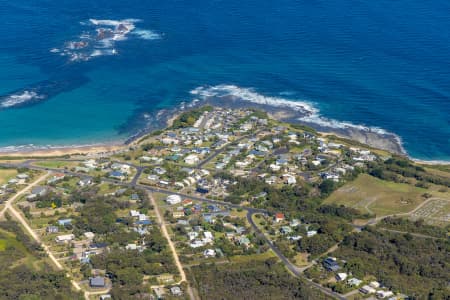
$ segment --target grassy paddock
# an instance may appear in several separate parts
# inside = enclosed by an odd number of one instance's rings
[[[325,202],[329,204],[333,203],[356,208],[363,212],[373,213],[378,216],[382,216],[399,213],[406,213],[411,211],[424,201],[423,195],[427,190],[407,184],[384,181],[366,174],[361,174],[356,180],[345,185],[330,195]]]
[[[17,170],[13,169],[0,169],[0,185],[3,184],[7,183],[9,180],[13,178],[18,174]]]

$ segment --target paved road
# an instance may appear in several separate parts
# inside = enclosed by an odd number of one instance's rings
[[[249,138],[258,134],[260,132],[258,131],[251,135],[245,135],[235,140],[230,143],[225,145],[221,148],[214,151],[213,150],[213,154],[208,157],[201,162],[197,165],[197,168],[203,168],[203,166],[210,162],[210,161],[216,157],[221,153],[225,151],[229,146],[237,144],[243,140]]]
[[[255,213],[248,211],[247,216],[247,220],[251,225],[252,227],[259,235],[263,237],[271,249],[283,263],[295,276],[300,278],[304,278],[306,283],[310,286],[318,289],[325,294],[337,299],[345,300],[346,298],[339,294],[334,292],[329,289],[322,286],[306,278],[303,274],[303,269],[299,268],[290,262],[284,255],[267,237],[258,227],[255,223],[252,217]]]
[[[247,211],[247,220],[254,230],[265,239],[271,249],[289,270],[297,277],[303,278],[308,285],[315,288],[336,299],[345,300],[346,298],[341,295],[330,290],[308,279],[302,274],[302,270],[291,263],[272,242],[264,234],[253,221],[252,216],[257,213],[265,214],[268,212],[263,209],[253,208],[222,201],[214,200],[202,197],[180,193],[159,188],[143,185],[138,183],[138,179],[140,174],[138,171],[134,178],[129,182],[122,182],[108,178],[103,178],[102,181],[114,183],[118,185],[130,187],[139,187],[151,192],[155,192],[170,195],[174,194],[186,198],[206,203],[217,204],[232,208],[241,209]],[[16,168],[22,167],[31,169],[42,170],[48,170],[58,172],[62,171],[59,169],[54,169],[39,167],[31,164],[29,160],[25,162],[16,164],[0,164],[2,166]],[[63,172],[70,175],[74,176],[91,177],[84,174],[64,170]],[[160,221],[162,228],[165,228],[164,223]],[[137,169],[142,168],[129,164]]]

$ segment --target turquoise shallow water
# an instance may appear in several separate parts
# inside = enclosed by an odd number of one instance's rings
[[[450,160],[450,17],[450,3],[442,0],[425,3],[418,1],[356,1],[344,4],[340,1],[218,1],[129,1],[76,1],[17,1],[0,4],[0,15],[3,21],[0,31],[0,103],[10,100],[12,96],[35,96],[20,105],[0,109],[0,147],[34,144],[38,146],[84,144],[123,140],[144,125],[146,115],[155,116],[160,109],[170,108],[195,98],[188,92],[200,86],[215,86],[224,84],[253,89],[257,94],[295,101],[307,101],[315,106],[323,117],[373,127],[379,127],[400,136],[408,153],[417,159]],[[124,20],[130,18],[141,19],[124,21],[132,30],[120,41],[99,41],[96,30],[118,28],[111,20]],[[71,41],[78,42],[84,39],[90,44],[82,49],[70,49]],[[79,59],[71,62],[76,53]]]

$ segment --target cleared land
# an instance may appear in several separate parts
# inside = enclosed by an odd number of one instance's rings
[[[413,213],[410,217],[414,220],[419,219],[423,219],[428,224],[440,226],[444,226],[450,223],[450,200],[446,199],[442,199],[436,198],[437,199],[432,199]]]
[[[366,174],[361,174],[356,180],[345,185],[331,194],[324,202],[329,204],[333,203],[352,207],[358,209],[362,212],[376,214],[377,217],[401,213],[407,213],[411,211],[426,200],[422,196],[428,190],[407,184],[390,182],[382,180]]]

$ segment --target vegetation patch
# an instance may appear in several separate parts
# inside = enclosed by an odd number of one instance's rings
[[[197,289],[201,299],[319,299],[328,299],[325,295],[316,290],[309,289],[304,282],[290,275],[284,268],[282,264],[277,263],[275,258],[271,258],[264,261],[254,261],[245,263],[220,265],[210,264],[203,264],[191,268],[191,274],[194,278],[196,284],[195,288]]]

